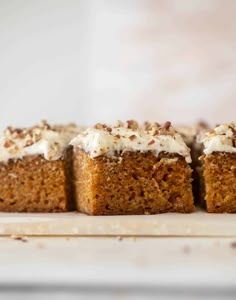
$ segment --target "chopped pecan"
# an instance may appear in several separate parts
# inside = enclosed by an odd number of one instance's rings
[[[155,143],[155,140],[151,139],[153,140],[149,141],[148,146],[149,146]]]
[[[11,147],[14,143],[12,140],[6,140],[4,144],[4,147],[7,148]]]
[[[28,147],[32,145],[33,144],[34,144],[33,140],[27,140],[24,146],[24,147]]]
[[[19,151],[20,150],[18,146],[15,145],[15,146],[9,149],[9,153],[14,155],[15,153],[16,155]]]
[[[133,120],[128,120],[127,122],[128,128],[133,130],[137,130],[139,126],[137,121]]]
[[[132,141],[136,139],[137,137],[135,135],[131,135],[130,137],[129,135],[129,139]]]
[[[162,129],[169,130],[170,126],[171,126],[171,122],[169,121],[167,121],[163,124]]]

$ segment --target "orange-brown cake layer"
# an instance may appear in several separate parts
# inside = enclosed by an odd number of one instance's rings
[[[213,213],[236,213],[236,153],[214,152],[206,156],[204,160],[204,172],[203,172],[205,184],[205,199],[206,203],[207,211]]]
[[[69,181],[70,175],[69,161],[63,157],[60,160],[50,161],[39,155],[29,156],[15,160],[10,160],[6,163],[0,163],[0,211],[17,212],[64,212],[73,209],[73,205],[71,197],[71,190]]]
[[[104,155],[92,158],[83,149],[75,148],[74,153],[74,178],[75,196],[78,210],[91,215],[108,215],[131,214],[151,214],[169,212],[174,212],[189,213],[194,211],[191,183],[191,168],[186,162],[185,158],[177,154],[160,153],[157,157],[152,151],[143,152],[137,151],[127,151],[120,154],[115,154],[112,158]]]

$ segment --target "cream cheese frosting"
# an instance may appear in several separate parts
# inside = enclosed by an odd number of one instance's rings
[[[25,156],[34,155],[42,155],[47,160],[57,160],[61,158],[63,154],[65,149],[68,145],[72,138],[78,134],[82,129],[81,129],[75,125],[71,124],[67,126],[63,126],[59,125],[55,126],[50,126],[46,121],[42,121],[39,125],[29,128],[17,128],[7,127],[0,139],[0,162],[6,162],[10,159],[20,159]]]
[[[98,124],[93,127],[88,129],[81,133],[71,141],[71,145],[82,149],[89,154],[92,159],[101,155],[114,156],[115,153],[120,153],[126,151],[139,151],[143,152],[148,151],[152,151],[157,155],[161,152],[176,153],[184,157],[189,164],[191,162],[190,151],[189,149],[183,140],[180,134],[175,131],[169,122],[167,122],[162,126],[156,123],[150,124],[144,128],[140,127],[136,121],[128,121],[123,123],[119,121],[117,125],[112,127],[102,124]]]
[[[236,153],[236,123],[232,122],[230,123],[226,123],[218,126],[214,129],[209,132],[208,131],[202,139],[202,143],[204,144],[204,155],[208,155],[214,152],[225,152]]]

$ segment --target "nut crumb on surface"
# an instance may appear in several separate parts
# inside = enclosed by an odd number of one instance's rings
[[[121,236],[117,236],[117,240],[120,241],[124,240],[123,239],[123,237]]]
[[[24,242],[28,242],[28,240],[27,236],[13,235],[11,235],[10,238],[16,240],[18,240]]]

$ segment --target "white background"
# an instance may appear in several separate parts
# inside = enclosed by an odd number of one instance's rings
[[[169,120],[181,123],[190,123],[200,119],[205,119],[213,123],[230,120],[234,120],[234,110],[236,102],[236,23],[235,16],[236,2],[232,0],[208,0],[202,1],[172,0],[168,1],[154,0],[120,0],[52,0],[48,1],[24,0],[0,0],[0,129],[10,124],[20,126],[33,124],[44,118],[57,123],[74,121],[80,124],[91,124],[98,121],[113,122],[117,119],[135,118],[142,121],[147,119],[161,121]]]

